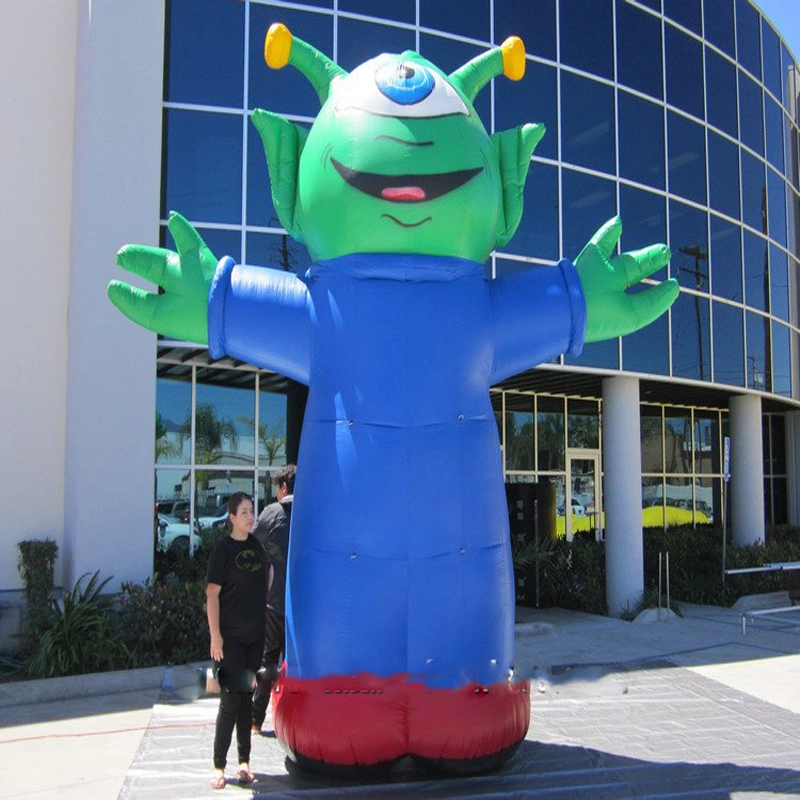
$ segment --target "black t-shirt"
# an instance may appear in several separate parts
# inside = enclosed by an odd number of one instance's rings
[[[211,553],[208,564],[207,582],[220,585],[220,629],[223,639],[232,639],[247,643],[254,642],[263,636],[264,629],[269,560],[263,548],[251,533],[245,541],[238,541],[229,536],[219,542]]]

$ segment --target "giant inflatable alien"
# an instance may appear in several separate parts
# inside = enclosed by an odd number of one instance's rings
[[[267,34],[264,56],[273,69],[290,63],[314,85],[322,107],[310,131],[261,109],[252,114],[266,151],[275,208],[287,233],[306,245],[315,262],[304,276],[216,259],[193,228],[176,213],[168,221],[178,252],[128,245],[119,252],[118,265],[162,286],[159,296],[115,281],[108,287],[111,300],[135,322],[169,336],[208,344],[212,357],[232,356],[308,384],[309,392],[299,455],[288,574],[286,664],[273,692],[276,733],[293,758],[308,769],[357,769],[386,764],[408,755],[438,768],[475,772],[498,766],[525,737],[531,712],[526,681],[514,681],[514,586],[498,433],[488,387],[563,352],[578,354],[585,342],[626,335],[665,312],[679,292],[673,280],[631,294],[625,290],[668,263],[665,244],[616,255],[621,226],[618,217],[602,227],[576,259],[488,280],[482,267],[493,249],[509,242],[521,219],[523,187],[534,148],[545,131],[540,124],[487,134],[471,102],[494,76],[522,77],[526,61],[522,42],[515,36],[448,75],[415,52],[378,56],[348,73],[279,24]]]

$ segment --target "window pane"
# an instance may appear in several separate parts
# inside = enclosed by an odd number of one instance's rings
[[[529,122],[544,123],[546,127],[545,136],[537,146],[534,156],[556,159],[558,154],[559,118],[557,106],[557,80],[555,68],[528,61],[524,79],[518,82],[506,80],[495,81],[495,130],[505,130]]]
[[[312,262],[305,246],[298,243],[286,234],[272,234],[251,233],[247,235],[247,264],[268,267],[285,271],[290,271],[298,275],[303,276]]]
[[[378,9],[374,0],[338,0],[338,7],[339,11],[358,13],[367,16],[378,16],[410,24],[414,24],[416,20],[416,0],[394,0],[390,3],[382,3]],[[381,51],[375,49],[373,55]],[[340,24],[344,20],[340,19]]]
[[[761,88],[743,72],[739,71],[739,120],[741,141],[759,155],[764,156],[763,105],[763,93]]]
[[[241,108],[243,102],[244,50],[244,3],[221,3],[210,0],[172,0],[168,5],[168,35],[165,59],[165,99],[169,101]],[[261,34],[263,40],[266,29]]]
[[[767,174],[768,200],[768,228],[770,238],[785,245],[787,241],[785,186],[783,178],[772,171],[768,169]]]
[[[765,166],[761,160],[751,155],[748,151],[741,149],[742,212],[742,221],[760,232],[766,232],[766,189]]]
[[[502,248],[502,252],[525,255],[554,261],[558,259],[558,176],[556,167],[541,163],[533,163],[523,191],[524,200],[522,220],[515,234],[506,246]]]
[[[186,422],[191,420],[191,372],[180,378],[158,378],[156,384],[155,461],[161,464],[178,463],[188,464],[190,460],[190,429],[186,430]]]
[[[642,523],[643,527],[664,527],[664,481],[663,477],[642,477]]]
[[[190,219],[222,223],[240,223],[242,200],[242,116],[178,110],[166,110],[164,119],[166,148],[165,185],[161,214],[163,219],[170,210],[177,210]]]
[[[713,303],[714,341],[714,381],[736,386],[745,386],[744,351],[743,312],[740,308],[720,303]]]
[[[531,13],[529,0],[494,0],[494,23],[495,41],[501,44],[508,36],[517,35],[523,39],[527,54],[556,61],[556,21],[555,0],[537,0],[534,13]],[[533,65],[529,61],[528,70]]]
[[[699,410],[694,413],[694,435],[693,439],[694,453],[694,469],[696,473],[719,473],[721,470],[719,424],[718,413]]]
[[[736,69],[734,65],[707,47],[705,51],[706,63],[706,90],[708,122],[734,137],[738,136],[736,96]]]
[[[670,473],[690,473],[692,469],[691,457],[692,453],[692,435],[691,418],[689,412],[685,410],[672,408],[665,408],[665,472]]]
[[[747,366],[747,386],[750,388],[769,391],[770,387],[769,375],[770,365],[770,359],[767,341],[770,323],[768,318],[751,312],[746,312]]]
[[[714,295],[739,302],[743,300],[741,241],[740,228],[712,214],[711,219],[710,254],[711,264],[712,290]]]
[[[568,446],[574,448],[595,449],[599,448],[599,419],[597,402],[591,401],[568,399]]]
[[[488,41],[490,32],[490,23],[489,4],[484,0],[460,0],[458,7],[458,13],[453,13],[452,7],[445,3],[428,2],[420,3],[420,26],[462,35],[470,38]]]
[[[199,370],[196,394],[195,445],[195,463],[207,465],[245,465],[254,463],[255,397],[254,392],[255,378],[250,374],[235,373],[236,387],[220,384],[231,379],[231,373],[210,369]]]
[[[195,519],[205,516],[209,517],[220,516],[226,512],[221,507],[230,497],[234,492],[244,492],[252,499],[254,491],[254,476],[252,470],[245,471],[229,470],[204,470],[198,469],[195,473]],[[205,525],[208,521],[198,520]]]
[[[650,186],[661,189],[665,187],[664,136],[664,119],[663,108],[622,91],[619,91],[619,130],[620,176]]]
[[[702,17],[700,0],[664,0],[664,13],[666,17],[674,21],[687,28],[698,35],[702,35]]]
[[[620,215],[623,222],[623,226],[620,244],[623,251],[635,250],[659,242],[667,242],[666,221],[666,204],[663,196],[621,184],[620,189]],[[656,280],[661,280],[666,277],[666,267],[651,275]]]
[[[710,363],[709,304],[707,299],[700,296],[681,293],[671,308],[672,324],[673,376],[706,380],[711,376]]]
[[[736,24],[738,60],[748,69],[751,74],[760,80],[761,76],[760,27],[760,18],[758,13],[748,0],[736,0]]]
[[[722,506],[721,497],[721,482],[719,478],[704,477],[695,479],[695,524],[713,524],[715,520],[720,520],[722,515],[721,510]]]
[[[263,107],[275,113],[313,117],[319,112],[319,99],[311,83],[296,69],[270,69],[264,61],[263,52],[265,34],[276,18],[276,9],[258,4],[250,4],[251,17],[249,43],[250,65],[248,104],[250,108]],[[333,17],[325,14],[304,12],[282,7],[279,18],[291,31],[295,31],[304,40],[328,56],[333,56]]]
[[[745,230],[744,235],[744,262],[745,284],[745,300],[747,305],[763,311],[767,311],[768,281],[767,256],[767,247],[766,240]]]
[[[668,112],[668,132],[669,154],[668,171],[670,192],[702,204],[706,204],[706,163],[704,130],[701,126],[673,112]]]
[[[669,332],[668,315],[664,314],[643,328],[622,338],[622,369],[650,374],[669,375]]]
[[[616,214],[616,192],[614,182],[576,172],[565,168],[562,172],[562,223],[564,227],[563,236],[563,255],[574,260],[601,225]]]
[[[562,141],[562,159],[566,162],[611,174],[615,174],[615,148],[614,95],[611,87],[568,73],[562,73],[561,85]]]
[[[338,24],[338,52],[337,63],[343,68],[350,71],[380,53],[401,53],[406,50],[414,50],[416,46],[416,38],[413,30],[406,29],[344,18],[340,18]],[[393,4],[387,4],[385,8],[390,8]]]
[[[287,412],[287,395],[262,389],[259,394],[258,435],[258,461],[260,467],[268,467],[286,466]]]
[[[617,78],[619,82],[630,87],[659,99],[663,96],[661,23],[659,19],[633,6],[629,3],[616,0],[617,47]]]
[[[537,455],[539,472],[565,470],[565,434],[564,405],[562,400],[555,398],[539,397],[537,413]]]
[[[787,484],[786,478],[774,478],[771,480],[772,488],[772,510],[773,512],[772,523],[778,525],[788,523]]]
[[[770,416],[770,454],[771,458],[770,463],[767,469],[767,474],[778,475],[786,474],[787,469],[786,454],[786,443],[785,418],[781,415],[776,414]]]
[[[667,102],[684,111],[700,119],[704,119],[704,104],[703,81],[697,78],[703,74],[703,56],[701,44],[671,25],[665,25],[666,78]]]
[[[640,417],[642,468],[642,473],[663,473],[662,416],[660,407],[642,406]]]
[[[611,0],[560,0],[560,55],[563,63],[609,79],[613,79],[613,41],[612,24],[613,16]]]
[[[217,259],[227,255],[234,259],[237,263],[241,263],[241,235],[239,231],[211,228],[196,226],[197,232]],[[177,247],[171,234],[165,224],[160,230],[161,236],[161,246],[177,252]]]
[[[709,203],[713,208],[734,218],[738,218],[740,213],[739,194],[739,158],[737,146],[732,142],[709,130],[708,138],[709,187],[710,195]]]
[[[704,29],[705,37],[713,44],[730,56],[735,57],[734,17],[732,0],[705,0]]]
[[[506,470],[534,470],[534,443],[535,439],[534,422],[534,400],[532,396],[506,393],[506,437],[505,444]]]
[[[783,174],[784,171],[784,148],[783,137],[784,117],[782,109],[770,97],[764,97],[766,137],[766,154],[768,162]]]
[[[261,138],[252,122],[248,122],[247,187],[247,218],[248,224],[266,227],[282,227],[274,208],[272,200],[271,187],[266,158]]]
[[[780,101],[782,97],[782,69],[779,37],[766,21],[762,17],[762,33],[763,67],[764,71],[763,80],[767,89]]]
[[[670,272],[682,286],[707,292],[709,288],[708,277],[708,218],[706,212],[673,200],[669,202],[670,224],[670,234],[669,243],[672,253]]]
[[[770,310],[773,315],[785,321],[789,321],[789,296],[788,273],[788,262],[786,253],[773,245],[771,245],[769,270],[770,282]]]
[[[787,397],[791,397],[791,364],[790,341],[790,332],[788,328],[773,321],[772,326],[772,392]]]

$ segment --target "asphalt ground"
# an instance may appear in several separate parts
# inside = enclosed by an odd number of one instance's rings
[[[317,778],[295,771],[273,734],[269,715],[261,737],[255,737],[251,762],[257,781],[246,788],[232,780],[221,793],[210,790],[212,744],[218,697],[204,694],[204,664],[0,685],[0,798],[146,798],[344,796],[383,797],[800,797],[800,612],[754,617],[743,633],[740,610],[681,604],[681,618],[653,611],[634,623],[557,609],[518,609],[516,675],[531,678],[532,717],[527,738],[501,771],[475,778],[437,778],[403,761],[382,781],[350,781]],[[776,598],[751,598],[750,603],[774,603]]]

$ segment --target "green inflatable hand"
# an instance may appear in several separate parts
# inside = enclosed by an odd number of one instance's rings
[[[613,255],[622,230],[622,220],[617,216],[603,225],[583,249],[575,261],[575,266],[579,274],[586,300],[587,318],[585,341],[590,342],[608,339],[628,334],[643,328],[669,309],[679,293],[679,286],[673,278],[638,293],[629,293],[625,291],[666,265],[672,254],[666,244],[656,244],[640,250]]]
[[[148,246],[126,245],[117,254],[117,264],[124,269],[157,284],[165,290],[163,294],[151,293],[116,280],[108,285],[108,296],[119,310],[137,324],[168,337],[204,344],[208,341],[207,313],[209,288],[217,266],[217,260],[192,225],[178,213],[170,212],[168,226],[177,246],[177,252]]]

